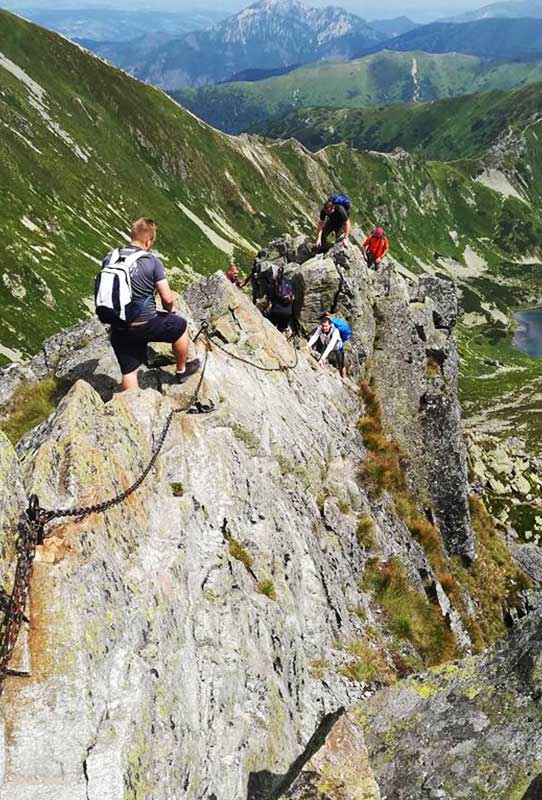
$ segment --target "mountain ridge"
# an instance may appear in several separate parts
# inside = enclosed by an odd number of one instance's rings
[[[418,152],[369,153],[339,143],[313,154],[296,141],[277,142],[249,136],[229,137],[202,123],[161,91],[135,80],[58,36],[4,12],[1,16],[0,49],[3,53],[0,140],[4,155],[0,168],[5,200],[0,226],[4,244],[4,271],[1,282],[0,363],[7,364],[39,351],[45,338],[91,313],[93,280],[104,253],[125,240],[131,219],[148,214],[159,221],[158,248],[175,289],[183,289],[200,275],[224,268],[235,253],[243,272],[249,271],[258,248],[281,230],[312,234],[323,198],[340,189],[353,199],[354,242],[378,223],[385,225],[392,244],[392,257],[404,275],[446,275],[457,281],[466,322],[458,327],[463,358],[461,382],[462,401],[469,417],[482,417],[488,429],[499,418],[498,436],[520,434],[530,452],[537,454],[542,435],[530,410],[539,392],[538,363],[514,350],[507,326],[512,310],[538,303],[541,290],[540,176],[539,127],[528,121],[509,135],[505,116],[484,129],[485,105],[471,116],[455,113],[453,146],[463,141],[482,157],[450,163],[427,160]],[[536,510],[525,501],[509,510],[497,496],[494,504],[526,530],[535,524]],[[521,120],[539,109],[539,97],[528,88],[523,106],[502,106]],[[432,145],[436,150],[448,148],[445,135],[451,119],[447,111]],[[403,125],[405,107],[381,112],[396,114]],[[427,132],[422,126],[412,134],[418,144]],[[522,478],[521,491],[531,484]]]
[[[171,383],[173,366],[161,370],[161,388],[110,395],[117,370],[106,335],[96,321],[64,332],[45,346],[52,359],[40,368],[62,374],[73,384],[52,415],[22,440],[16,454],[0,431],[0,527],[5,545],[0,554],[0,573],[5,584],[14,573],[16,527],[30,492],[49,510],[103,499],[134,483],[155,453],[156,470],[127,500],[98,513],[49,521],[46,539],[36,547],[28,625],[21,630],[17,660],[19,675],[8,675],[2,712],[11,734],[0,741],[5,768],[0,778],[4,800],[30,793],[45,798],[53,785],[56,800],[85,796],[121,800],[170,796],[193,800],[298,797],[312,783],[308,796],[320,800],[360,797],[376,799],[393,780],[382,773],[382,745],[374,746],[373,719],[362,727],[363,716],[397,690],[408,695],[410,709],[437,694],[453,722],[454,743],[468,751],[468,778],[490,787],[495,800],[508,800],[507,788],[530,773],[542,723],[533,692],[540,684],[537,662],[540,613],[535,611],[506,639],[474,661],[470,656],[505,636],[508,622],[539,604],[539,584],[517,567],[502,533],[470,490],[457,394],[458,362],[453,330],[458,314],[452,282],[427,276],[418,281],[405,280],[390,269],[371,273],[352,244],[344,243],[327,255],[288,264],[305,288],[302,318],[309,328],[333,297],[356,329],[352,353],[364,375],[358,389],[340,381],[334,368],[319,368],[303,345],[292,362],[293,345],[262,316],[251,300],[218,273],[192,285],[179,305],[195,330],[202,319],[218,332],[224,350],[207,350],[200,399],[215,410],[206,414],[176,414],[160,452],[152,441],[173,410],[191,406],[198,376],[182,387]],[[504,728],[499,677],[510,664],[514,677],[505,700],[507,753],[521,743],[518,756],[488,773],[486,753],[470,746],[471,727],[456,722],[496,709],[482,733],[491,742]],[[273,261],[301,252],[302,241],[286,237],[269,244],[264,257]],[[334,751],[333,768],[302,770],[327,741]],[[347,708],[357,724],[356,736],[327,737]],[[415,794],[425,782],[426,770],[415,765],[404,782]],[[445,765],[438,778],[456,774],[438,742],[433,748]],[[402,725],[406,712],[400,707],[379,722]],[[50,730],[58,741],[69,737],[70,747],[57,747],[51,765]],[[440,718],[431,704],[423,718]],[[396,741],[388,734],[384,742],[389,753]],[[434,490],[430,522],[426,503]],[[429,369],[438,354],[442,367]]]
[[[519,132],[538,121],[542,90],[542,82],[534,82],[526,87],[512,90],[495,90],[473,95],[465,95],[417,104],[399,104],[379,107],[331,109],[321,108],[295,110],[255,131],[280,139],[294,137],[313,150],[332,144],[345,143],[354,147],[389,152],[398,146],[436,160],[459,160],[481,158],[510,130]]]
[[[517,18],[486,18],[460,23],[438,21],[415,29],[371,48],[368,52],[374,52],[383,48],[394,50],[423,50],[427,52],[456,52],[488,58],[514,58],[537,57],[542,54],[542,20]]]
[[[140,78],[166,89],[221,82],[246,69],[265,68],[270,69],[332,57],[346,57],[386,37],[372,29],[366,21],[338,7],[312,8],[299,0],[260,0],[239,13],[204,31],[194,31],[181,38],[166,42],[157,48],[147,48],[145,41],[141,40],[144,50],[143,58],[138,58],[129,44],[85,42],[89,48]]]
[[[401,102],[418,104],[447,97],[503,88],[507,89],[542,80],[542,61],[526,62],[481,59],[477,57],[454,53],[440,54],[384,50],[372,55],[346,62],[329,62],[304,66],[278,77],[254,76],[257,80],[246,83],[234,81],[219,85],[171,92],[172,96],[210,124],[229,133],[239,133],[245,130],[265,130],[268,121],[292,110],[311,107],[352,108],[368,106],[392,105]],[[378,117],[379,111],[375,108],[372,113]]]
[[[506,2],[501,1],[486,5],[477,9],[442,21],[451,21],[458,22],[495,17],[518,18],[523,17],[534,18],[542,16],[542,6],[538,0],[510,0]]]

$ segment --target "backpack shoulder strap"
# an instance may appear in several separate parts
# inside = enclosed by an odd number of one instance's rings
[[[145,255],[148,255],[148,252],[142,249],[138,249],[134,253],[124,256],[121,253],[122,248],[117,248],[112,251],[107,267],[115,267],[130,268],[140,258]]]
[[[138,249],[132,254],[131,254],[125,258],[125,263],[127,267],[130,267],[138,261],[142,256],[149,255],[148,251],[142,249]]]
[[[109,261],[106,266],[105,264],[105,260],[107,259],[104,259],[103,268],[113,266],[119,261],[120,257],[120,250],[121,249],[117,248],[112,251],[110,255]]]

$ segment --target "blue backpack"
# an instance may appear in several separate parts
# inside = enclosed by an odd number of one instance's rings
[[[351,327],[348,322],[347,322],[341,318],[330,317],[332,323],[339,331],[343,343],[346,343],[352,336],[352,331]]]
[[[349,214],[352,206],[352,203],[349,197],[343,194],[333,194],[330,199],[333,203],[337,205],[341,205]]]

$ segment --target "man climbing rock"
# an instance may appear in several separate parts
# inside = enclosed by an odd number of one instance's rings
[[[349,217],[351,206],[351,201],[344,195],[333,195],[326,202],[320,213],[320,217],[318,222],[316,247],[323,250],[327,249],[327,238],[334,232],[336,241],[349,238],[351,231],[351,225]]]
[[[339,330],[332,322],[329,315],[325,314],[320,317],[320,324],[308,341],[309,346],[315,348],[319,354],[320,352],[319,365],[323,367],[331,354],[334,354],[339,373],[342,379],[346,379],[345,358],[345,346]]]
[[[362,247],[362,252],[367,264],[371,268],[378,269],[382,260],[389,251],[389,241],[385,235],[383,227],[376,227],[374,233],[367,237]]]
[[[157,225],[152,219],[141,217],[133,223],[131,231],[131,244],[109,252],[103,262],[102,270],[96,278],[95,291],[96,314],[101,321],[111,325],[110,340],[122,373],[121,391],[138,388],[138,370],[147,360],[147,345],[151,342],[166,342],[171,344],[176,363],[176,379],[181,384],[192,374],[198,371],[200,364],[198,358],[187,363],[189,341],[187,321],[175,311],[173,294],[170,288],[162,262],[150,252],[156,239]],[[159,294],[163,310],[158,313],[155,301],[155,291]]]

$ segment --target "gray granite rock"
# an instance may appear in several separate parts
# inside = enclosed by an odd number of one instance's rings
[[[106,514],[55,522],[37,556],[31,594],[30,678],[8,678],[2,717],[0,796],[3,800],[265,800],[280,796],[336,800],[387,797],[369,757],[353,762],[364,746],[361,719],[341,711],[363,702],[382,684],[351,681],[344,674],[348,644],[362,639],[368,629],[385,627],[372,610],[362,580],[368,559],[400,559],[414,589],[425,599],[430,593],[466,653],[471,645],[457,611],[440,586],[424,552],[392,509],[389,498],[370,498],[359,473],[367,454],[356,425],[363,412],[354,380],[342,382],[334,368],[319,369],[303,343],[297,353],[241,292],[218,273],[190,288],[184,309],[194,332],[207,319],[227,351],[211,349],[201,395],[216,405],[212,414],[175,417],[156,467],[138,492]],[[373,378],[383,404],[387,428],[408,452],[413,486],[434,513],[449,551],[469,558],[473,555],[457,388],[457,356],[450,332],[435,323],[433,295],[412,301],[412,288],[393,271],[370,273],[352,244],[337,245],[327,255],[306,259],[301,242],[272,245],[265,258],[284,259],[287,271],[303,288],[299,319],[309,328],[323,309],[342,314],[354,327],[355,370]],[[175,386],[170,365],[146,372],[161,389],[114,394],[119,375],[103,328],[87,321],[46,343],[39,363],[17,367],[31,380],[43,375],[43,358],[54,375],[72,385],[53,416],[18,445],[20,464],[8,443],[0,441],[0,514],[6,582],[14,572],[14,526],[28,494],[35,491],[46,509],[99,502],[128,487],[143,471],[169,411],[189,400],[198,378]],[[363,545],[356,534],[361,518],[374,520],[374,545]],[[9,398],[17,381],[9,371],[0,375],[0,397]],[[409,690],[394,706],[402,716],[421,698]],[[234,359],[233,354],[275,372],[265,372]],[[202,340],[194,348],[204,358]],[[279,369],[298,361],[294,371]]]
[[[542,756],[542,659],[540,648],[542,629],[542,613],[539,609],[531,615],[486,654],[400,684],[395,688],[378,693],[362,710],[369,761],[382,796],[402,800],[441,798],[445,800],[524,800],[540,796],[540,767]],[[361,748],[359,758],[364,758],[365,750]]]

